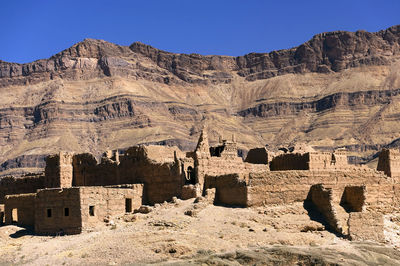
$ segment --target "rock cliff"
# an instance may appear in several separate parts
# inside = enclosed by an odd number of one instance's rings
[[[252,53],[239,57],[190,54],[177,54],[160,50],[138,42],[129,46],[122,46],[99,40],[87,39],[49,58],[25,64],[11,63],[0,61],[0,171],[0,175],[10,173],[17,168],[28,168],[32,171],[43,167],[43,156],[60,150],[99,153],[108,149],[123,149],[136,144],[144,143],[173,144],[187,150],[194,147],[199,131],[204,124],[208,125],[211,142],[216,142],[221,134],[224,139],[235,133],[241,149],[245,150],[251,147],[269,145],[275,147],[281,144],[308,143],[318,149],[331,149],[335,147],[345,147],[354,152],[353,156],[369,158],[381,147],[396,144],[400,138],[400,107],[399,103],[400,83],[400,26],[395,26],[373,33],[363,31],[351,32],[340,31],[315,35],[311,40],[294,48],[266,53]]]

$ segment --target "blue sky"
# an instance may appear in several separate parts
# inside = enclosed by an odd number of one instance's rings
[[[252,52],[267,52],[296,46],[308,40],[315,34],[328,31],[341,30],[354,31],[361,29],[374,32],[400,23],[400,1],[392,0],[370,1],[372,0],[290,1],[233,0],[229,1],[209,0],[194,1],[190,0],[143,0],[139,1],[117,0],[112,1],[100,0],[93,1],[77,0],[60,1],[54,0],[0,0],[0,60],[22,63],[48,57],[86,38],[97,38],[123,45],[127,45],[139,41],[170,52],[230,55],[241,55]]]

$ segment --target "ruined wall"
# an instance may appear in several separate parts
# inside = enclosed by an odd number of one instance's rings
[[[123,184],[135,184],[140,183],[144,184],[144,201],[147,205],[171,200],[175,196],[180,196],[185,177],[185,173],[179,161],[174,156],[175,151],[179,150],[175,147],[169,147],[153,145],[147,146],[137,146],[129,148],[116,162],[111,159],[103,157],[99,165],[91,154],[78,154],[73,157],[73,184],[81,186],[105,186]]]
[[[310,189],[307,200],[313,203],[316,208],[324,217],[330,228],[338,233],[343,234],[343,229],[341,225],[337,216],[336,210],[334,206],[332,188],[324,188],[322,184],[316,184],[318,185],[313,185]]]
[[[332,165],[332,153],[328,152],[309,152],[308,155],[308,161],[309,159],[308,166],[309,164],[308,169],[312,170],[315,169],[326,169],[331,167]]]
[[[224,205],[246,207],[247,205],[247,184],[245,175],[233,174],[228,174],[226,175],[216,176],[212,176],[206,175],[205,178],[204,190],[207,191],[208,189],[215,188],[215,203]]]
[[[383,215],[379,213],[369,212],[351,212],[349,220],[349,235],[351,240],[360,241],[371,240],[379,242],[384,242],[385,239],[383,230],[384,226]]]
[[[178,160],[174,158],[174,148],[159,146],[141,146],[129,148],[121,159],[119,167],[119,174],[120,182],[125,184],[136,183],[144,183],[144,195],[146,204],[153,204],[171,200],[173,196],[181,197],[182,187],[185,183],[184,173]]]
[[[58,189],[44,189],[37,192],[35,203],[35,232],[38,234],[54,234],[63,232],[67,234],[77,234],[81,233],[82,229],[80,198],[79,188],[75,187],[76,188]]]
[[[73,170],[72,163],[73,153],[61,152],[59,154],[53,155],[46,157],[45,178],[45,188],[56,188],[60,187],[63,188],[67,188],[72,186],[73,176]]]
[[[277,171],[258,173],[250,173],[248,190],[249,206],[261,206],[264,204],[285,204],[295,202],[303,202],[307,197],[310,187],[315,184],[322,184],[330,187],[334,190],[333,195],[336,202],[340,202],[343,193],[346,186],[365,186],[368,196],[365,203],[367,208],[373,208],[380,212],[389,212],[396,208],[400,208],[400,184],[394,184],[392,179],[380,172],[367,169],[361,168],[357,170],[341,171]]]
[[[270,170],[273,171],[296,170],[308,170],[309,168],[309,154],[307,153],[302,154],[298,153],[285,153],[287,154],[282,154],[275,157],[271,160],[270,165]]]
[[[218,157],[213,157],[206,159],[199,159],[197,162],[197,171],[199,184],[203,189],[204,183],[204,179],[206,175],[213,176],[219,176],[231,174],[247,174],[251,172],[261,172],[268,171],[269,169],[268,165],[258,164],[244,163],[240,157],[236,157],[233,159],[228,160],[224,158]]]
[[[7,225],[12,224],[14,220],[19,226],[28,227],[34,227],[35,199],[36,193],[28,193],[30,194],[7,195],[5,198],[5,202],[4,206],[5,210],[5,222]],[[13,211],[14,208],[17,211]]]
[[[251,163],[254,164],[269,164],[270,159],[268,155],[268,153],[265,147],[261,147],[263,148],[256,148],[250,149],[245,160],[245,162]]]
[[[377,168],[378,171],[383,171],[387,176],[395,178],[399,178],[400,176],[400,153],[398,150],[388,149],[382,149],[379,155],[378,163]]]
[[[364,186],[346,186],[343,193],[340,203],[348,212],[360,212],[364,210],[365,209],[366,195],[366,187]]]
[[[3,204],[5,195],[10,195],[26,193],[34,193],[38,189],[44,188],[44,175],[30,175],[19,178],[11,177],[5,177],[0,179],[0,204]]]
[[[97,175],[97,163],[96,159],[92,154],[88,153],[85,153],[81,154],[76,154],[74,155],[72,160],[73,168],[73,186],[83,186],[86,184],[94,183]]]
[[[132,210],[140,207],[142,199],[143,185],[139,184],[135,184],[130,188],[122,188],[124,187],[116,188],[92,187],[80,187],[80,200],[82,223],[82,230],[97,228],[95,227],[104,225],[104,218],[107,216],[112,216],[124,214],[126,210],[126,199],[132,199]]]

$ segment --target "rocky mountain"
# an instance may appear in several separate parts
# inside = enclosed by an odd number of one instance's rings
[[[122,46],[99,40],[87,39],[49,58],[25,64],[11,63],[0,61],[0,153],[1,175],[24,171],[40,171],[44,164],[43,156],[62,150],[81,152],[86,151],[98,154],[107,149],[123,149],[139,143],[155,143],[167,145],[177,145],[185,151],[194,147],[200,129],[207,123],[211,140],[215,142],[221,137],[228,138],[234,133],[242,151],[252,147],[268,145],[272,148],[295,143],[307,143],[318,149],[328,150],[338,147],[346,147],[358,157],[371,158],[381,147],[400,143],[400,25],[373,33],[363,31],[351,32],[339,31],[315,35],[311,40],[297,47],[268,53],[252,53],[239,57],[190,54],[177,54],[164,51],[136,42],[129,46]]]

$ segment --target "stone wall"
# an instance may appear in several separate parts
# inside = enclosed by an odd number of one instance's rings
[[[284,204],[296,202],[303,202],[307,197],[310,187],[315,184],[322,184],[330,187],[334,190],[333,195],[336,202],[340,202],[343,193],[346,186],[365,186],[368,196],[365,203],[367,208],[373,208],[380,212],[386,213],[400,207],[400,184],[394,184],[392,179],[380,172],[367,169],[361,168],[357,170],[341,171],[275,171],[259,173],[250,173],[249,177],[248,194],[248,206],[261,206],[265,204]]]
[[[44,179],[45,179],[43,175],[30,175],[19,178],[11,177],[5,177],[0,179],[0,204],[4,204],[4,199],[5,195],[10,195],[26,193],[34,193],[38,189],[44,189]]]
[[[20,226],[27,227],[32,227],[32,229],[34,225],[35,199],[36,193],[28,193],[30,194],[7,195],[5,198],[5,224],[9,225],[14,222]]]
[[[35,203],[35,232],[38,234],[54,234],[58,233],[77,234],[82,231],[81,206],[80,205],[80,190],[77,186],[73,188],[63,189],[49,189],[39,190],[37,193]]]

